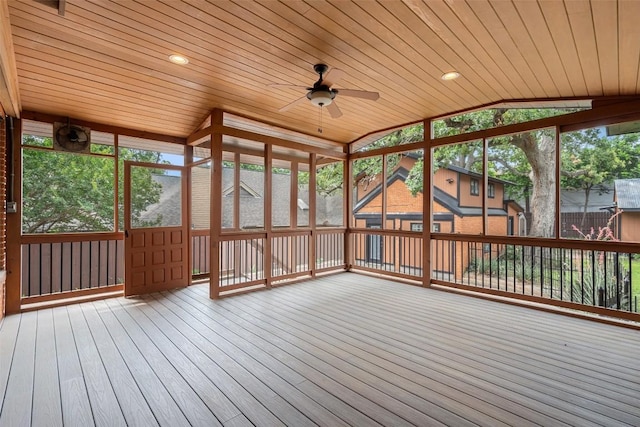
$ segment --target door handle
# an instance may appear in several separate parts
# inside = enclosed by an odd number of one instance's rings
[[[128,238],[129,237],[129,233],[128,230],[124,230],[125,238]]]

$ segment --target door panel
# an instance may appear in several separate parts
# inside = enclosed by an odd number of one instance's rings
[[[184,213],[185,207],[186,183],[184,177],[183,168],[165,165],[147,165],[125,162],[125,267],[125,296],[136,295],[186,286],[190,283],[188,257],[188,229],[183,219],[188,217]],[[131,176],[148,176],[152,183],[151,188],[138,189],[131,186]],[[155,202],[141,212],[135,212],[131,206],[140,205],[141,200]],[[151,190],[157,195],[151,199],[146,197]]]

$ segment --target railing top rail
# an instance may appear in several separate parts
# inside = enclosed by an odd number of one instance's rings
[[[192,236],[206,236],[210,235],[210,229],[192,229],[191,232]]]
[[[124,240],[124,232],[101,232],[99,233],[67,233],[45,234],[34,234],[22,235],[20,239],[21,244],[57,243],[72,242],[98,241],[113,240]]]
[[[590,240],[543,238],[515,236],[498,236],[457,234],[443,233],[431,233],[431,239],[435,240],[458,241],[484,243],[516,245],[540,247],[561,248],[567,249],[600,250],[613,252],[636,253],[640,247],[638,243],[612,241]]]
[[[222,233],[219,240],[222,241],[248,240],[255,239],[264,239],[267,237],[267,233],[263,231],[264,232],[252,232],[240,231],[242,232],[236,232]]]

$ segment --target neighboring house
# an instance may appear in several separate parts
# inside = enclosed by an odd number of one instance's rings
[[[437,169],[432,178],[433,188],[433,232],[477,234],[482,233],[483,211],[482,204],[483,198],[482,175],[454,166]],[[423,194],[419,191],[414,197],[405,182],[412,167],[417,159],[407,155],[401,159],[398,165],[386,181],[386,229],[412,231],[422,231],[423,223]],[[487,189],[488,235],[519,235],[520,228],[518,219],[523,210],[515,201],[506,199],[505,186],[510,184],[506,181],[489,177]],[[356,201],[354,212],[356,227],[371,228],[380,228],[382,224],[382,179],[378,176],[370,180],[359,183],[354,197]],[[384,241],[378,236],[370,234],[364,243],[358,248],[357,258],[366,262],[388,262],[395,257],[391,250],[386,252],[386,259],[382,259]],[[464,263],[464,268],[455,271],[464,271],[469,262],[469,254],[439,245],[437,249],[441,258],[449,261],[439,264],[444,268],[451,267],[455,263]],[[406,255],[402,258],[411,264],[414,257]],[[393,251],[402,251],[400,246]]]
[[[450,166],[436,171],[432,177],[433,189],[433,231],[451,233],[478,234],[482,232],[482,202],[483,198],[482,175],[454,166]],[[405,182],[416,159],[405,156],[387,180],[386,201],[386,229],[421,231],[423,219],[423,199],[422,191],[413,196]],[[488,178],[488,235],[519,235],[517,216],[523,210],[516,202],[505,198],[505,186],[509,182],[495,178]],[[381,226],[382,196],[382,182],[377,176],[364,189],[361,183],[356,191],[354,213],[356,227],[376,228]]]
[[[614,203],[616,207],[616,212],[622,211],[616,219],[616,224],[614,224],[616,235],[621,241],[632,241],[636,242],[640,241],[640,178],[632,179],[620,179],[614,181]]]
[[[264,227],[264,172],[240,169],[240,229],[259,229]],[[170,175],[154,175],[153,179],[162,185],[162,194],[159,202],[149,207],[141,216],[141,220],[151,220],[162,215],[162,225],[180,225],[180,180],[178,176]],[[192,169],[192,209],[191,228],[196,229],[208,229],[210,217],[210,170],[204,167]],[[289,175],[273,173],[272,178],[272,192],[273,196],[272,217],[274,227],[290,227],[290,187],[291,183]],[[317,197],[316,223],[321,226],[343,226],[342,195]],[[222,228],[233,228],[234,200],[234,169],[224,167],[222,183]],[[309,226],[309,194],[307,185],[298,189],[297,214],[297,226],[302,227]]]

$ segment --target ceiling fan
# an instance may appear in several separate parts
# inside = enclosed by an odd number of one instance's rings
[[[302,88],[308,90],[307,94],[282,107],[279,111],[283,112],[307,100],[316,106],[322,107],[326,107],[331,117],[337,118],[343,114],[334,101],[337,95],[345,96],[376,101],[380,95],[376,92],[352,89],[335,89],[331,87],[340,80],[344,74],[344,71],[334,68],[328,71],[328,66],[325,64],[317,64],[313,67],[315,72],[319,75],[319,79],[310,87],[286,84],[272,84],[271,87],[279,87]]]

